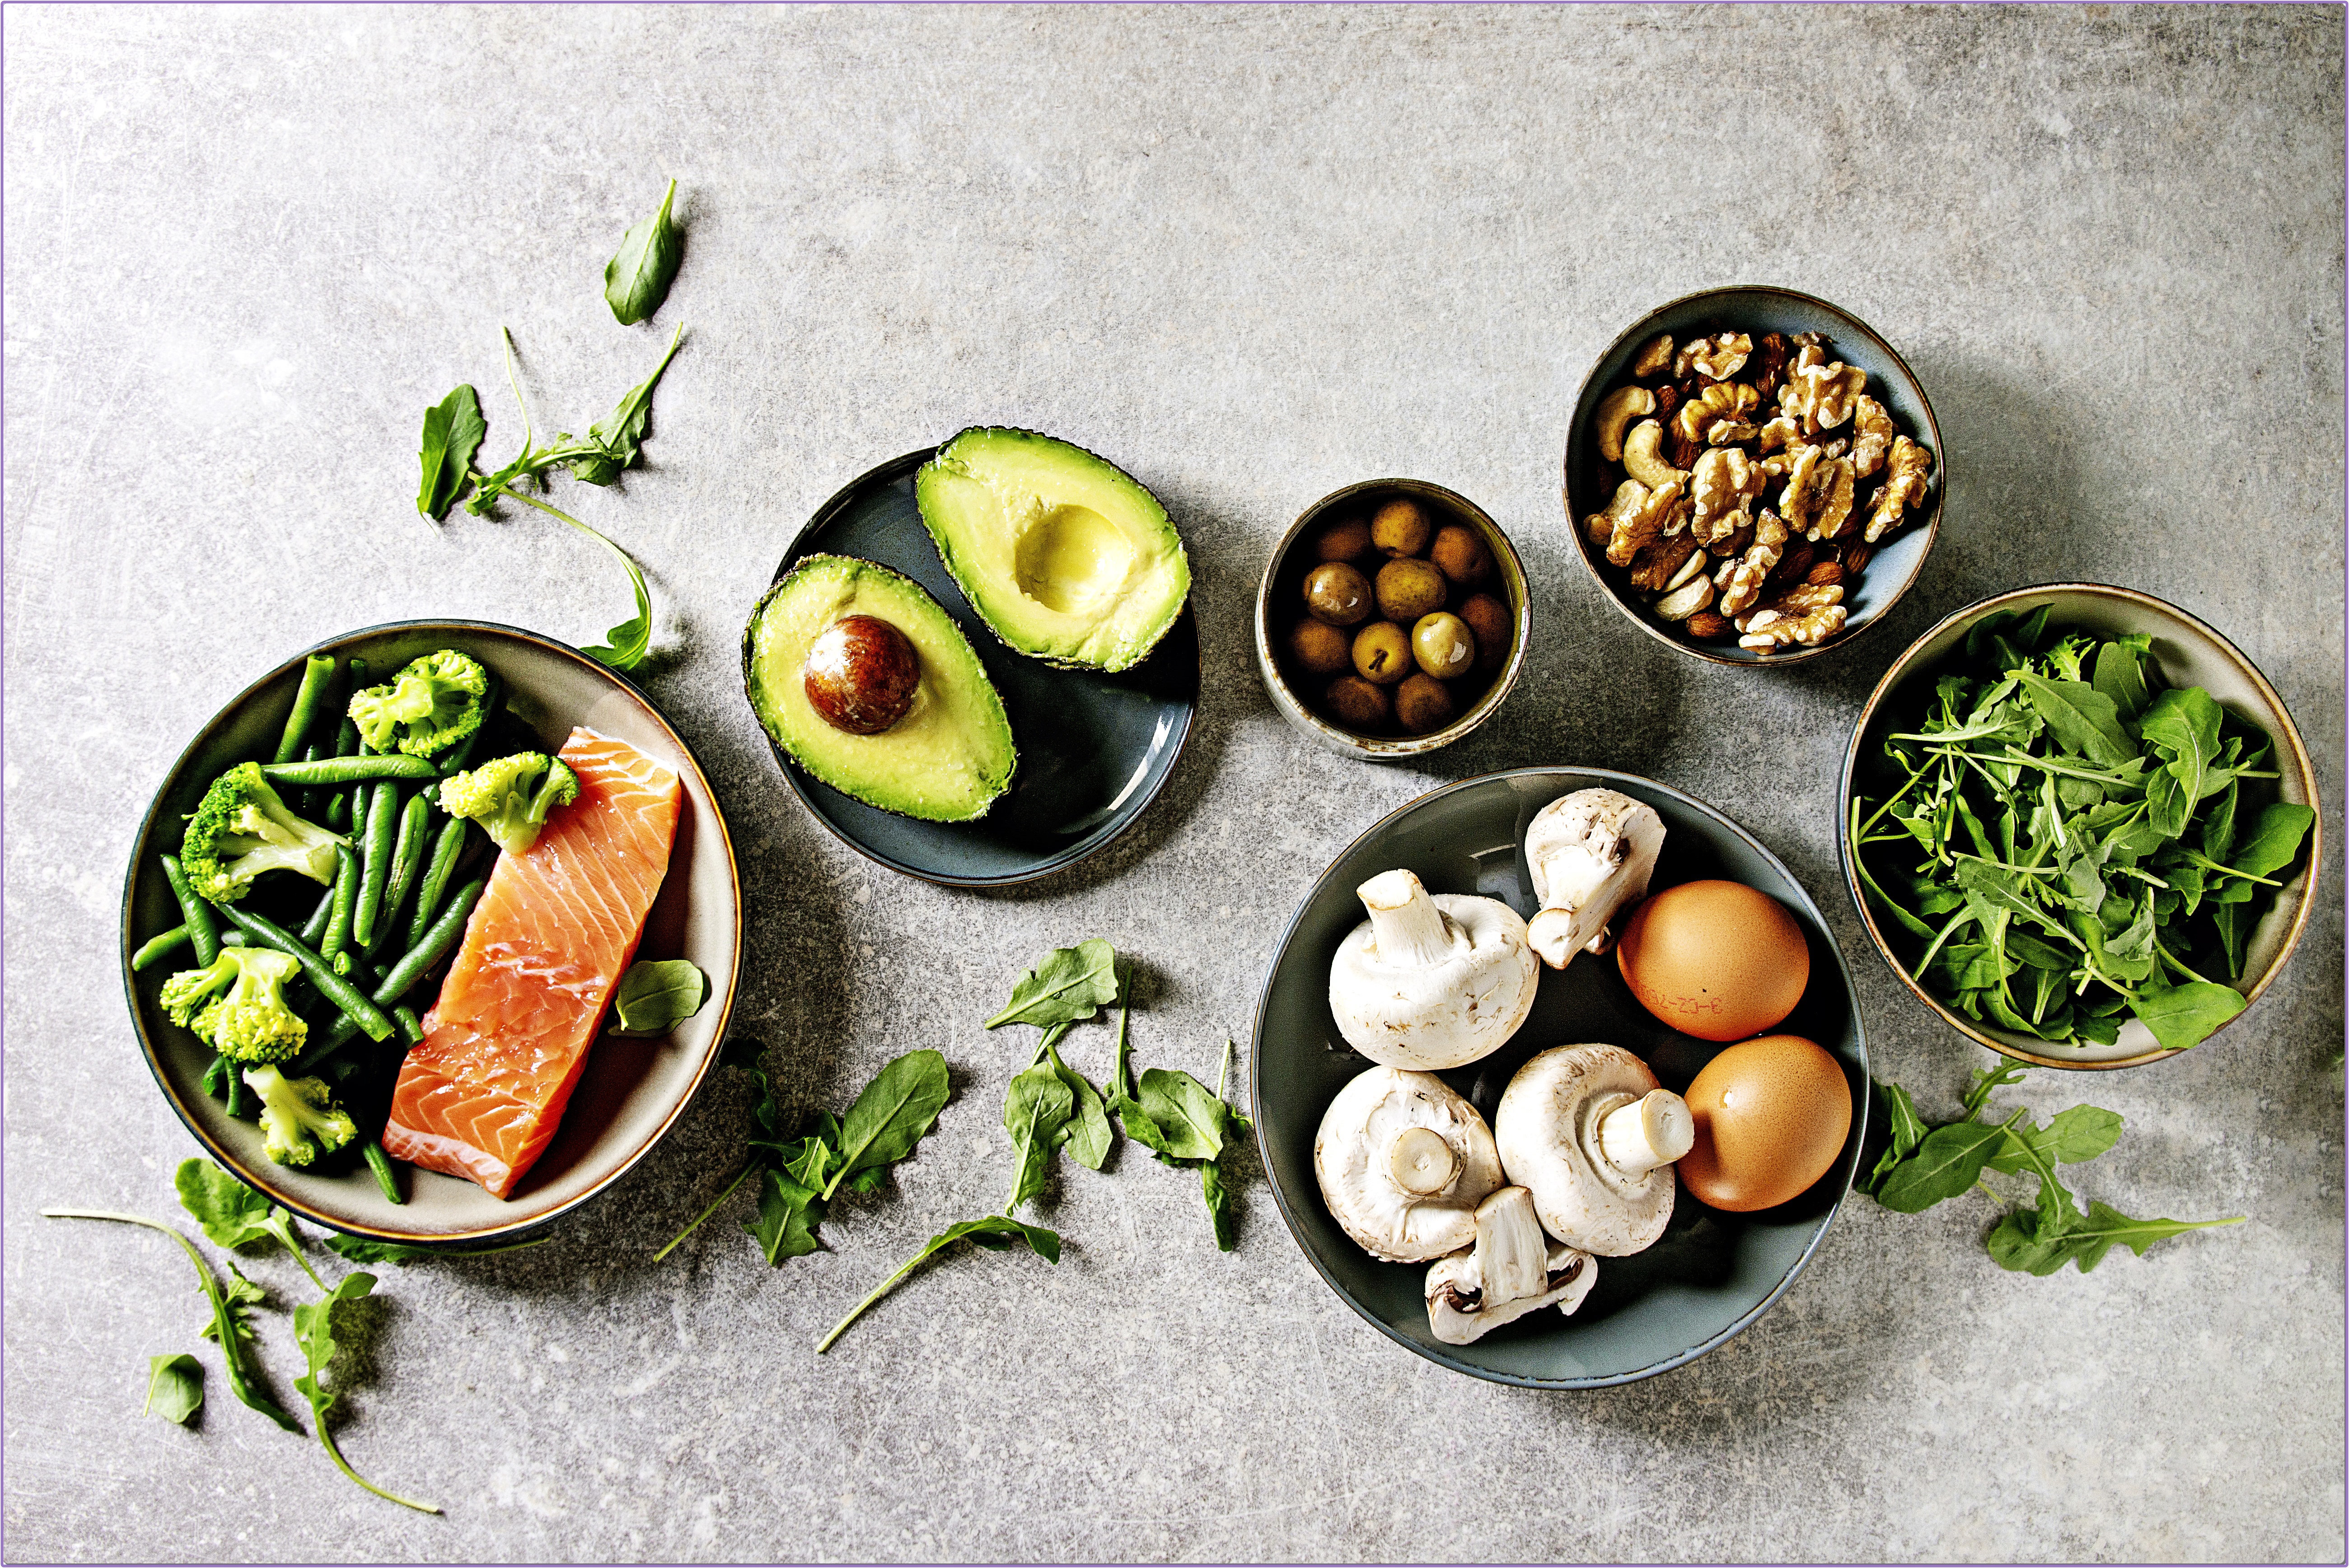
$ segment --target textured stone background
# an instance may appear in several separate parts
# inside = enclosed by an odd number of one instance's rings
[[[1061,1192],[1067,1261],[955,1256],[816,1361],[812,1338],[941,1219],[992,1200],[1004,1169],[997,1092],[1015,1047],[975,1028],[1015,970],[1050,944],[1105,934],[1162,976],[1136,1037],[1145,1058],[1209,1071],[1300,891],[1353,832],[1434,782],[1520,763],[1599,763],[1671,780],[1742,817],[1815,891],[1859,976],[1878,1067],[1946,1108],[1979,1055],[1906,997],[1868,947],[1834,872],[1831,771],[1857,700],[1910,636],[1985,592],[2075,575],[2150,588],[2222,627],[2274,678],[2318,758],[2335,829],[2343,749],[2343,24],[2339,10],[77,10],[6,9],[6,1527],[16,1559],[788,1557],[2338,1559],[2344,1549],[2341,838],[2295,967],[2221,1047],[2152,1069],[2029,1088],[2043,1112],[2089,1094],[2129,1119],[2093,1191],[2131,1212],[2251,1215],[2242,1227],[2045,1281],[2002,1274],[1980,1252],[1982,1204],[1902,1218],[1855,1202],[1783,1305],[1708,1360],[1630,1389],[1572,1398],[1495,1387],[1437,1371],[1368,1329],[1320,1284],[1254,1184],[1237,1254],[1216,1254],[1193,1187],[1140,1161]],[[771,1274],[729,1221],[657,1268],[648,1254],[716,1190],[745,1121],[739,1085],[719,1080],[629,1180],[528,1255],[383,1273],[389,1299],[344,1439],[362,1470],[447,1504],[439,1521],[376,1503],[212,1386],[201,1431],[137,1415],[143,1357],[195,1346],[187,1267],[160,1237],[33,1218],[60,1201],[171,1212],[168,1171],[192,1144],[146,1082],[119,1000],[112,923],[129,837],[181,739],[253,673],[339,629],[414,614],[483,616],[590,642],[626,603],[609,563],[542,519],[423,524],[411,507],[418,411],[460,378],[495,390],[503,322],[549,421],[597,415],[687,320],[641,475],[573,502],[645,562],[661,606],[655,694],[709,760],[741,848],[752,923],[738,1019],[780,1048],[795,1095],[838,1100],[896,1050],[937,1045],[974,1080],[888,1200],[843,1202],[823,1253]],[[1058,431],[1126,463],[1163,495],[1191,542],[1208,667],[1201,725],[1168,794],[1112,852],[1033,890],[986,897],[895,880],[830,841],[784,791],[737,686],[735,637],[791,531],[849,477],[977,420]],[[1687,288],[1746,280],[1816,291],[1870,320],[1911,358],[1944,422],[1950,495],[1940,551],[1891,626],[1775,678],[1672,658],[1607,609],[1574,557],[1555,490],[1562,427],[1579,376],[1622,322]],[[1340,483],[1390,472],[1433,478],[1480,500],[1525,549],[1539,595],[1528,675],[1496,723],[1420,769],[1377,769],[1310,751],[1274,717],[1251,669],[1244,625],[1265,551],[1299,509]],[[623,331],[598,299],[601,263],[675,174],[688,258],[660,320]],[[273,1314],[265,1354],[290,1395],[291,1336]],[[248,1265],[283,1300],[299,1278],[282,1257]],[[499,392],[490,450],[515,435]]]

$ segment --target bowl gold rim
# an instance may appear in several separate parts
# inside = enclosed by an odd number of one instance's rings
[[[1610,604],[1647,634],[1681,653],[1717,665],[1744,669],[1780,669],[1847,647],[1885,620],[1916,585],[1938,542],[1947,490],[1947,449],[1930,396],[1921,378],[1882,335],[1848,310],[1819,296],[1779,284],[1749,284],[1707,287],[1682,294],[1646,312],[1608,342],[1585,371],[1569,408],[1560,470],[1561,495],[1577,555]],[[1922,407],[1935,460],[1934,500],[1923,527],[1926,543],[1906,582],[1864,623],[1821,645],[1764,658],[1733,656],[1670,634],[1628,603],[1594,561],[1589,542],[1583,534],[1571,485],[1572,429],[1600,365],[1626,341],[1640,335],[1658,316],[1694,302],[1732,293],[1774,294],[1818,307],[1845,322],[1887,356],[1914,390]]]
[[[1356,481],[1323,496],[1301,511],[1273,549],[1259,579],[1253,618],[1257,669],[1277,710],[1297,729],[1328,748],[1365,760],[1395,761],[1426,755],[1466,737],[1491,717],[1514,688],[1527,655],[1530,639],[1532,588],[1518,549],[1485,509],[1457,492],[1433,481],[1397,477]],[[1301,534],[1333,507],[1361,494],[1386,490],[1433,499],[1454,508],[1475,522],[1494,548],[1505,581],[1516,586],[1511,657],[1495,682],[1469,710],[1443,729],[1418,737],[1364,737],[1330,724],[1306,706],[1280,675],[1272,643],[1269,606],[1274,578]]]
[[[2298,908],[2275,957],[2245,995],[2245,1007],[2197,1044],[2204,1047],[2242,1019],[2290,962],[2311,918],[2323,848],[2323,810],[2314,769],[2288,707],[2257,665],[2225,636],[2198,616],[2158,596],[2138,590],[2092,582],[2068,581],[2034,584],[1993,594],[1949,614],[1916,638],[1885,672],[1860,709],[1847,747],[1838,783],[1836,837],[1847,889],[1881,959],[1909,990],[1961,1034],[1999,1054],[2033,1066],[2075,1071],[2099,1071],[2135,1067],[2185,1055],[2187,1050],[2157,1049],[2130,1057],[2087,1061],[2040,1055],[2002,1041],[1930,995],[1894,956],[1858,882],[1848,834],[1854,782],[1862,742],[1872,720],[1899,678],[1909,672],[1923,646],[1955,624],[1978,618],[2015,602],[2062,593],[2076,593],[2154,607],[2193,626],[2253,685],[2282,721],[2284,739],[2313,815],[2308,867],[2302,874]]]
[[[124,881],[120,922],[122,974],[128,1008],[142,1057],[175,1115],[207,1153],[254,1190],[306,1221],[331,1231],[408,1245],[450,1245],[510,1237],[552,1222],[606,1191],[659,1143],[691,1102],[721,1052],[713,1047],[662,1119],[602,1179],[554,1209],[504,1223],[460,1231],[406,1231],[328,1216],[276,1184],[208,1133],[165,1068],[143,1012],[129,962],[136,950],[133,919],[140,868],[152,848],[151,841],[165,799],[200,746],[264,686],[291,672],[315,653],[370,636],[419,633],[491,634],[515,639],[559,654],[616,684],[637,701],[676,747],[707,793],[725,855],[732,920],[732,967],[725,977],[713,1039],[722,1047],[739,987],[743,945],[743,906],[739,863],[722,807],[698,757],[639,685],[560,640],[523,628],[486,621],[423,618],[373,624],[320,639],[247,684],[200,727],[161,777],[139,828]],[[721,990],[713,975],[713,995]]]

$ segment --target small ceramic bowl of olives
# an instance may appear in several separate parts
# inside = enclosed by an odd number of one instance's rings
[[[1455,492],[1425,481],[1384,478],[1347,486],[1307,508],[1277,546],[1260,584],[1255,617],[1258,671],[1278,709],[1294,727],[1331,749],[1371,760],[1422,756],[1457,740],[1478,727],[1504,699],[1524,663],[1529,628],[1529,601],[1523,564],[1515,548],[1483,510]]]

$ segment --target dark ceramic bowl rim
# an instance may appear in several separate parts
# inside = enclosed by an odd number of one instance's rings
[[[460,1231],[409,1232],[328,1217],[286,1191],[210,1135],[188,1107],[166,1070],[149,1029],[130,962],[137,949],[133,923],[140,872],[165,801],[201,747],[264,687],[296,669],[314,653],[372,635],[412,634],[494,634],[521,640],[564,656],[625,689],[637,700],[691,766],[709,797],[731,888],[734,965],[720,986],[713,976],[713,990],[722,999],[712,1039],[723,1041],[739,985],[742,948],[742,903],[740,871],[725,816],[699,758],[644,690],[624,674],[552,637],[504,624],[472,620],[428,618],[377,624],[321,639],[249,683],[202,725],[166,771],[141,819],[124,880],[120,918],[122,977],[128,1009],[147,1066],[177,1118],[209,1155],[254,1190],[313,1224],[339,1233],[412,1245],[455,1244],[509,1237],[546,1225],[608,1191],[660,1141],[693,1099],[719,1054],[713,1049],[657,1127],[601,1179],[555,1209],[509,1223]]]
[[[2039,583],[1996,593],[1951,613],[1916,638],[1885,672],[1860,709],[1848,740],[1839,779],[1837,819],[1837,851],[1847,890],[1880,958],[1909,990],[1950,1025],[1977,1043],[2011,1058],[2034,1066],[2076,1071],[2099,1071],[2135,1067],[2189,1054],[2159,1048],[2129,1057],[2095,1060],[2066,1059],[2026,1051],[1999,1039],[1926,991],[1893,954],[1859,884],[1848,839],[1852,798],[1863,740],[1879,708],[1915,664],[1925,645],[1956,624],[1972,621],[2016,601],[2060,592],[2109,597],[2123,603],[2152,605],[2193,627],[2245,675],[2282,720],[2283,735],[2315,816],[2311,830],[2309,866],[2298,910],[2275,956],[2246,995],[2245,1006],[2193,1048],[2201,1049],[2245,1016],[2295,953],[2314,907],[2317,881],[2323,865],[2323,810],[2313,766],[2288,707],[2258,666],[2228,639],[2199,617],[2150,593],[2110,584],[2074,581]]]
[[[1330,1289],[1371,1326],[1399,1345],[1449,1369],[1491,1382],[1535,1388],[1566,1390],[1609,1387],[1640,1381],[1692,1363],[1739,1335],[1781,1300],[1813,1259],[1848,1196],[1859,1150],[1864,1150],[1873,1091],[1862,1010],[1848,963],[1816,901],[1785,863],[1744,826],[1692,794],[1641,776],[1607,769],[1554,765],[1502,769],[1454,782],[1425,792],[1376,820],[1335,854],[1301,897],[1268,964],[1253,1020],[1247,1081],[1257,1156],[1281,1217],[1297,1245]],[[1862,1131],[1835,1198],[1816,1219],[1815,1230],[1785,1274],[1760,1302],[1693,1346],[1630,1372],[1592,1377],[1550,1378],[1506,1374],[1463,1361],[1441,1348],[1402,1336],[1367,1308],[1325,1264],[1307,1239],[1277,1172],[1263,1109],[1262,1046],[1273,981],[1309,908],[1321,892],[1332,868],[1370,839],[1444,796],[1502,779],[1561,774],[1636,785],[1671,797],[1730,830],[1795,890],[1830,952],[1849,1000],[1852,1035],[1859,1052],[1859,1086],[1855,1095],[1854,1126]]]
[[[1110,823],[1087,839],[1059,851],[1028,870],[998,875],[970,876],[927,871],[903,862],[857,840],[814,806],[796,766],[761,723],[759,727],[789,788],[813,819],[841,842],[867,860],[897,873],[936,885],[979,888],[1006,887],[1037,881],[1061,872],[1104,849],[1134,827],[1174,778],[1196,720],[1199,687],[1204,684],[1204,638],[1198,638],[1193,697],[1185,705],[1179,733],[1160,775]],[[806,542],[870,485],[894,482],[932,459],[939,449],[932,446],[881,463],[842,488],[813,512],[791,539],[769,584],[771,589],[811,551]],[[1169,624],[1168,634],[1187,615],[1198,628],[1195,580],[1180,614]],[[1016,658],[1030,656],[1009,649]]]
[[[1468,498],[1434,482],[1399,476],[1357,481],[1325,495],[1300,512],[1271,552],[1257,592],[1253,630],[1259,674],[1282,717],[1318,740],[1364,760],[1391,761],[1427,755],[1466,737],[1492,717],[1513,689],[1528,654],[1533,587],[1517,548],[1490,514]],[[1398,487],[1440,497],[1479,522],[1521,584],[1520,601],[1512,616],[1514,637],[1511,657],[1494,683],[1469,710],[1443,729],[1423,736],[1367,737],[1330,723],[1305,705],[1280,673],[1271,637],[1270,599],[1276,576],[1302,533],[1337,505],[1361,494]]]
[[[1715,664],[1742,668],[1776,669],[1843,649],[1886,620],[1920,578],[1938,539],[1946,490],[1947,451],[1925,384],[1887,340],[1854,314],[1823,298],[1778,284],[1754,284],[1710,287],[1687,293],[1650,310],[1613,337],[1583,374],[1569,416],[1561,481],[1568,524],[1578,558],[1612,605],[1642,631],[1681,653]],[[1906,581],[1868,619],[1816,646],[1774,654],[1765,658],[1734,656],[1669,634],[1629,602],[1599,564],[1579,520],[1588,509],[1576,501],[1572,483],[1572,433],[1593,393],[1593,381],[1601,365],[1628,341],[1643,335],[1656,319],[1681,307],[1715,296],[1742,294],[1770,294],[1816,307],[1847,323],[1856,335],[1880,352],[1909,385],[1924,410],[1926,428],[1934,459],[1931,510],[1921,526],[1926,542]]]

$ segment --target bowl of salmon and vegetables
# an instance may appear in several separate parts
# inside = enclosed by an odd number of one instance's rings
[[[262,677],[222,708],[182,752],[149,810],[125,882],[122,949],[131,1016],[150,1069],[176,1112],[216,1160],[276,1202],[314,1222],[362,1237],[410,1243],[477,1243],[536,1226],[605,1189],[658,1140],[715,1059],[734,991],[740,946],[740,878],[716,799],[688,748],[632,683],[573,648],[529,632],[482,623],[426,620],[370,628],[325,642]]]

